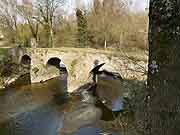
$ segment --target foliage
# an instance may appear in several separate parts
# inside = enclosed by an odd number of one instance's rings
[[[62,46],[78,46],[82,47],[86,46],[94,48],[105,48],[105,41],[108,47],[106,48],[124,49],[132,51],[133,50],[139,49],[143,50],[147,50],[147,34],[148,18],[146,12],[140,13],[133,13],[128,9],[128,5],[120,0],[113,0],[117,4],[109,4],[111,5],[106,4],[102,5],[99,3],[92,9],[88,12],[84,10],[77,10],[79,15],[79,20],[77,16],[77,27],[74,19],[61,19],[61,23],[59,23],[59,28],[58,26],[57,31],[55,34],[55,40],[59,42],[58,45],[56,41],[55,46],[57,47]]]
[[[36,1],[33,7],[19,6],[11,0],[2,0],[0,7],[0,11],[3,11],[0,15],[0,22],[1,30],[4,35],[6,40],[11,43],[17,43],[29,48],[32,39],[36,39],[37,47],[60,47],[64,46],[71,47],[81,47],[104,48],[110,48],[132,50],[140,49],[144,50],[147,49],[147,31],[148,21],[146,12],[140,13],[134,13],[129,10],[130,1],[116,0],[106,0],[102,3],[98,0],[94,0],[94,6],[90,11],[86,11],[81,8],[76,9],[76,15],[70,15],[64,12],[61,7],[63,5],[64,7],[66,0],[44,0]],[[9,3],[9,7],[12,12],[6,12],[8,7],[2,6],[7,2]],[[22,19],[22,23],[17,23],[17,15]],[[16,17],[12,16],[16,15]]]
[[[17,6],[15,1],[13,0],[1,0],[0,5],[0,27],[2,31],[3,31],[5,36],[7,35],[7,40],[13,43],[15,42],[16,38],[15,34],[17,29]]]
[[[64,46],[69,47],[76,47],[78,45],[77,40],[77,26],[75,22],[69,21],[62,19],[61,20],[61,24],[57,27],[56,34],[54,36],[54,41],[55,47],[60,47]]]
[[[6,49],[1,48],[0,51],[0,63],[2,64],[6,62],[7,60],[8,62],[8,57],[9,59],[8,54],[8,50]]]
[[[117,0],[113,0],[115,3],[108,4],[108,0],[106,5],[105,3],[102,5],[96,6],[94,10],[88,15],[88,30],[90,34],[91,39],[90,37],[91,46],[95,47],[96,48],[100,48],[105,47],[105,40],[107,43],[107,47],[112,48],[135,48],[137,47],[141,49],[146,49],[147,31],[147,25],[148,21],[146,13],[134,13],[129,10],[126,4],[122,1]],[[117,3],[118,1],[118,4],[114,4]]]
[[[78,38],[79,46],[82,47],[86,47],[87,45],[88,37],[87,33],[88,35],[87,30],[87,21],[85,13],[84,15],[83,12],[79,9],[77,9],[76,13],[77,23],[78,35],[77,40]]]
[[[19,24],[17,27],[17,31],[18,31],[16,35],[16,42],[22,45],[22,46],[29,47],[30,47],[30,40],[32,36],[32,35],[30,31],[29,26],[26,24]]]
[[[36,21],[40,23],[44,30],[44,35],[47,40],[46,43],[46,47],[53,47],[53,42],[54,28],[54,24],[57,17],[59,17],[59,12],[57,12],[59,6],[63,4],[64,4],[64,0],[40,0],[35,4],[35,6],[36,4],[35,9],[37,13],[36,15],[38,16],[33,16],[33,17]]]
[[[11,58],[8,54],[8,50],[6,49],[0,49],[0,76],[9,75],[11,72],[11,63],[10,65],[11,61]]]

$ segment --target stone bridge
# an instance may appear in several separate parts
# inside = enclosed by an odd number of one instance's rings
[[[103,67],[104,69],[120,73],[123,77],[128,78],[134,77],[135,75],[138,79],[139,77],[140,76],[133,73],[135,72],[131,71],[127,72],[127,67],[131,68],[132,67],[133,69],[138,68],[136,64],[135,64],[131,61],[125,58],[117,52],[110,51],[100,50],[85,48],[32,48],[20,48],[16,47],[18,48],[12,48],[10,53],[14,56],[13,57],[14,62],[19,63],[21,63],[23,58],[29,59],[30,61],[30,65],[31,83],[35,83],[48,80],[53,78],[59,76],[59,72],[49,72],[48,69],[48,61],[52,59],[58,59],[62,61],[65,65],[68,73],[68,91],[71,92],[82,85],[86,83],[89,79],[89,73],[92,68],[93,68],[94,64],[94,62],[98,60],[100,64],[101,63],[105,62],[106,63]],[[145,65],[145,62],[141,60],[140,63]]]

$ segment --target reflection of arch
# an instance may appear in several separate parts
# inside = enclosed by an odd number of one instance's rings
[[[24,65],[31,65],[31,60],[30,56],[29,56],[25,54],[26,55],[22,56],[20,63]]]
[[[56,67],[57,68],[61,71],[65,71],[67,74],[67,70],[65,64],[61,61],[62,60],[56,57],[54,57],[50,58],[47,62],[47,65],[51,65]]]

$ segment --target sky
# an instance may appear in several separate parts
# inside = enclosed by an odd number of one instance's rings
[[[148,8],[149,4],[149,0],[132,0],[134,1],[132,6],[132,10],[137,11],[145,11],[145,8]]]
[[[135,12],[138,12],[145,11],[145,8],[148,8],[149,2],[149,0],[132,0],[131,10]],[[69,2],[67,4],[68,10],[70,10],[70,11],[75,8],[76,2],[75,1],[77,0],[69,0]],[[86,5],[91,5],[92,0],[80,0]]]
[[[148,1],[150,0],[132,0],[131,10],[135,12],[145,11],[145,8],[149,7],[148,6]],[[67,12],[72,13],[75,8],[76,2],[74,1],[82,1],[87,8],[89,4],[90,5],[92,4],[92,0],[68,0],[67,5],[65,7]],[[17,3],[22,3],[23,0],[16,0],[19,2]],[[37,1],[35,0],[26,0],[29,1]]]
[[[132,10],[137,11],[144,11],[144,10],[148,5],[149,0],[132,0],[132,5],[131,6]],[[92,0],[83,0],[85,4],[86,3],[91,3]]]

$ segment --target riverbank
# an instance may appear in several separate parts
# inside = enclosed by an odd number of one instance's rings
[[[24,67],[21,65],[10,63],[6,63],[2,68],[1,72],[0,75],[1,73],[0,80],[0,89],[3,89],[7,87],[16,86],[21,85],[30,84],[30,73],[29,69]]]

